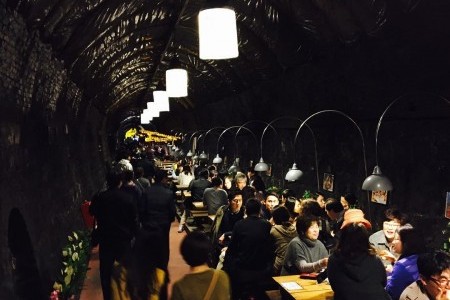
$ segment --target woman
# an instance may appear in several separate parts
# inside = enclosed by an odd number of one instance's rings
[[[273,276],[280,276],[281,269],[284,259],[287,246],[291,240],[297,236],[296,229],[294,225],[290,221],[290,215],[286,207],[282,206],[279,206],[273,210],[272,215],[273,220],[275,224],[271,229],[270,234],[274,238],[275,242],[275,253],[276,255],[273,267]]]
[[[303,273],[310,273],[319,271],[327,266],[328,258],[328,252],[322,242],[318,240],[319,232],[319,220],[316,216],[308,215],[303,216],[298,216],[296,223],[296,228],[298,235],[288,245],[285,256],[281,273],[281,275],[293,275]]]
[[[162,240],[162,235],[158,228],[148,230],[142,230],[137,234],[134,246],[128,255],[119,263],[115,263],[111,281],[112,300],[150,300],[167,299],[167,288],[168,278],[166,273],[163,269],[164,260],[162,251],[163,247],[158,246],[157,242]]]
[[[387,292],[389,293],[393,300],[398,300],[401,294],[406,287],[415,281],[419,279],[419,274],[417,264],[418,253],[419,254],[423,253],[425,249],[423,240],[417,230],[410,225],[408,224],[400,227],[397,231],[392,242],[392,250],[400,256],[396,263],[395,263],[391,274],[388,278],[386,288]]]
[[[386,273],[383,265],[381,261],[376,255],[375,249],[369,244],[369,231],[371,227],[370,222],[365,219],[362,211],[358,209],[350,209],[345,215],[341,233],[337,248],[330,257],[328,263],[328,278],[334,292],[334,300],[356,299],[375,300],[391,299],[384,288],[386,284]]]
[[[189,165],[184,165],[183,168],[182,172],[179,174],[178,179],[178,185],[181,186],[189,186],[189,183],[194,179],[194,175],[192,174],[191,169]]]

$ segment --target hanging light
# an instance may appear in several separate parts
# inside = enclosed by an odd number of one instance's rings
[[[289,170],[285,176],[285,180],[292,182],[295,181],[299,180],[303,174],[303,172],[299,169],[297,168],[296,163],[293,163],[293,165],[291,169],[289,169]]]
[[[200,160],[204,160],[208,159],[208,156],[207,155],[203,150],[199,157]]]
[[[152,92],[154,93],[153,94],[154,104],[155,102],[160,112],[170,111],[169,100],[169,98],[166,91],[162,90],[156,90]]]
[[[181,68],[181,64],[176,54],[175,53],[170,63],[170,66],[168,70],[166,70],[166,92],[169,97],[186,97],[188,94],[188,77],[186,69]]]
[[[160,112],[158,107],[157,106],[154,102],[147,102],[147,109],[144,111],[148,111],[148,114],[152,116],[153,118],[158,117]]]
[[[190,149],[186,155],[188,157],[192,157],[193,155],[192,151]]]
[[[239,56],[238,47],[236,20],[236,15],[234,9],[223,7],[209,8],[200,11],[198,16],[199,28],[199,57],[202,59],[224,59],[235,58]]]
[[[374,167],[374,169],[372,175],[368,176],[364,181],[362,187],[363,190],[376,191],[390,191],[394,188],[390,180],[386,176],[382,174],[381,170],[378,165]]]
[[[264,162],[263,158],[261,157],[259,162],[255,165],[254,170],[259,172],[260,171],[268,171],[269,169],[269,168],[268,164]]]
[[[141,120],[141,124],[149,124],[150,122],[153,118],[147,111],[147,113],[143,112],[140,116]]]
[[[215,158],[213,160],[213,164],[218,164],[222,163],[223,160],[222,159],[219,155],[218,153]]]

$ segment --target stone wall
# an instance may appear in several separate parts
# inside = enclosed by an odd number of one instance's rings
[[[102,153],[98,151],[102,132],[101,126],[103,117],[96,110],[89,106],[89,99],[70,79],[62,62],[54,58],[50,47],[40,42],[39,33],[31,31],[26,27],[20,16],[0,5],[0,163],[1,167],[0,174],[0,299],[14,299],[13,292],[14,280],[17,287],[24,284],[17,281],[29,281],[28,290],[33,291],[38,299],[39,288],[46,298],[60,267],[60,250],[68,235],[74,230],[83,228],[80,206],[83,200],[88,199],[100,185],[104,178]],[[28,278],[20,273],[27,261],[31,259],[30,265],[35,264],[40,278]],[[24,221],[22,230],[11,214],[13,208]],[[31,244],[17,247],[17,243],[28,238],[16,236],[28,234]],[[14,293],[24,296],[25,291],[17,291]],[[22,253],[28,253],[24,259]]]

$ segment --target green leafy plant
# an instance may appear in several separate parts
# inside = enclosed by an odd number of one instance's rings
[[[313,193],[312,195],[311,191],[307,190],[305,190],[302,196],[302,199],[309,199],[314,198]]]
[[[271,194],[269,193],[274,193],[278,195],[281,195],[282,191],[283,190],[279,187],[275,186],[271,186],[266,189],[266,193]]]
[[[88,265],[90,250],[90,234],[86,231],[75,231],[70,235],[68,237],[68,244],[62,248],[62,267],[53,286],[54,291],[52,293],[50,298],[56,300],[64,300],[69,299],[78,293],[86,272]]]

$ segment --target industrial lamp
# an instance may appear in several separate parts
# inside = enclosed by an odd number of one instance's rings
[[[175,54],[170,64],[170,68],[166,72],[166,92],[169,97],[186,97],[188,94],[188,77],[186,69],[181,68],[181,64],[179,60],[177,55]]]
[[[230,130],[238,128],[238,132],[240,129],[244,129],[246,130],[254,136],[254,137],[256,141],[256,135],[249,129],[243,126],[231,126],[223,130],[219,137],[217,141],[217,154],[213,161],[213,163],[220,163],[223,161],[219,154],[219,149],[220,141],[223,135]],[[235,171],[239,168],[238,167],[239,158],[235,158],[235,160],[233,164],[230,168],[232,168],[231,171]],[[236,153],[236,134],[235,136],[235,155]]]
[[[226,128],[224,127],[218,126],[220,127],[214,127],[210,129],[203,135],[202,146],[202,152],[199,157],[202,160],[206,160],[210,157],[209,156],[206,152],[205,154],[205,141],[208,134],[215,130],[220,129],[224,130]],[[222,159],[217,155],[216,157],[213,161],[213,163],[218,164],[219,164],[223,161],[217,162],[218,161],[220,161],[217,158]],[[215,163],[214,160],[217,161]]]
[[[400,100],[406,98],[407,94],[396,98],[389,104],[383,112],[380,117],[376,128],[375,141],[375,153],[376,165],[374,168],[373,173],[364,180],[362,187],[363,190],[376,191],[389,191],[393,190],[393,186],[389,178],[382,174],[381,170],[378,163],[378,136],[381,125],[384,117],[388,110],[396,103]],[[434,94],[424,93],[444,101],[445,103],[450,104],[449,100],[441,96]]]
[[[163,90],[156,90],[152,92],[154,93],[153,94],[154,104],[155,102],[160,112],[170,111],[169,100],[169,98],[167,92]]]
[[[236,17],[235,11],[228,7],[212,7],[200,11],[198,16],[199,32],[199,57],[202,59],[224,59],[235,58],[239,56],[238,47]]]
[[[271,121],[271,122],[267,124],[263,131],[261,135],[260,142],[260,150],[261,154],[259,162],[255,165],[254,170],[260,172],[269,170],[269,168],[268,164],[264,162],[263,155],[263,139],[266,132],[269,127],[273,129],[276,134],[278,135],[278,133],[274,127],[270,124],[274,121]]]

